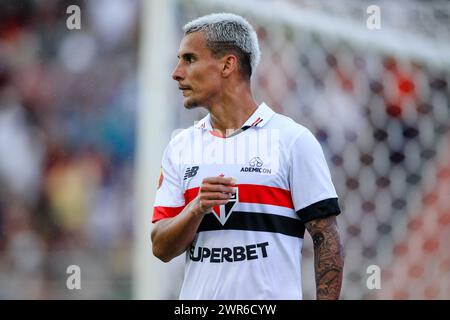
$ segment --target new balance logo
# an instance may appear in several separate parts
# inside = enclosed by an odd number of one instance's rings
[[[197,173],[199,168],[199,166],[192,166],[194,167],[189,167],[187,168],[185,173],[184,178],[183,180],[187,180],[186,179],[194,177]]]

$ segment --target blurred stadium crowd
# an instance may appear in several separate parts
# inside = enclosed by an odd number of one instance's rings
[[[130,281],[132,230],[132,183],[135,142],[135,118],[137,89],[136,70],[138,30],[138,1],[97,1],[0,1],[0,299],[19,298],[129,298],[131,294]],[[80,266],[83,275],[82,290],[69,291],[66,287],[66,268],[72,264]],[[66,25],[68,6],[74,4],[81,7],[81,30],[69,30]]]

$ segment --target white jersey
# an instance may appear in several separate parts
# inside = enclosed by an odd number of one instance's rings
[[[153,222],[176,215],[197,196],[203,178],[222,175],[237,178],[237,194],[225,205],[214,208],[212,213],[205,215],[200,225],[193,243],[186,252],[185,276],[179,299],[301,299],[301,253],[306,222],[316,218],[340,213],[336,194],[321,146],[310,131],[287,117],[274,112],[263,102],[242,127],[243,131],[228,138],[219,137],[212,130],[209,114],[195,125],[185,130],[171,140],[164,153],[162,164],[162,172],[154,206]]]

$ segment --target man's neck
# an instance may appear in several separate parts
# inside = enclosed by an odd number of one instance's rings
[[[209,108],[212,128],[220,134],[221,136],[226,137],[233,133],[236,130],[240,129],[242,126],[255,111],[258,107],[250,92],[247,92],[240,95],[235,95],[222,98],[220,103],[215,104]]]

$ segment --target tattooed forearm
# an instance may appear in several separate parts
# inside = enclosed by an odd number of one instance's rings
[[[335,215],[334,216],[309,221],[305,224],[307,229],[311,235],[313,241],[314,247],[315,273],[316,283],[316,293],[317,299],[339,299],[342,282],[344,259],[343,249],[340,238]]]

